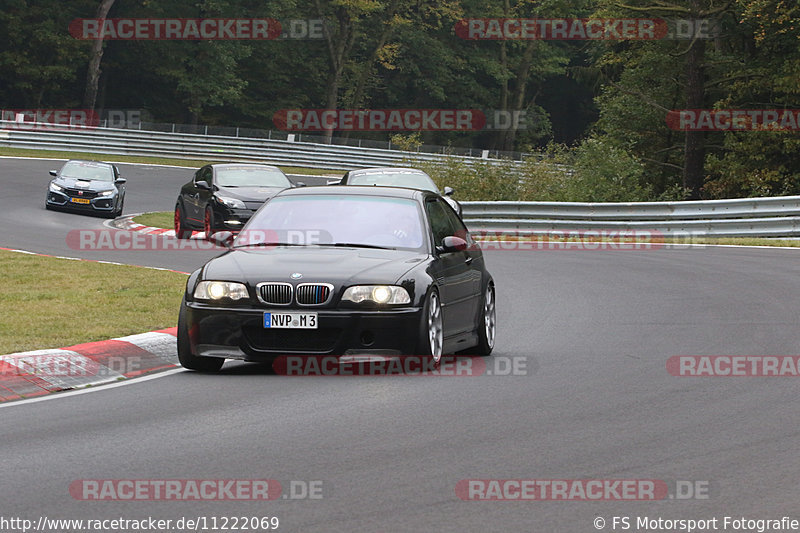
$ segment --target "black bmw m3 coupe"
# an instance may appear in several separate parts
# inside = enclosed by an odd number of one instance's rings
[[[458,216],[439,194],[429,191],[373,186],[343,186],[285,190],[275,195],[252,218],[236,238],[224,241],[225,235],[218,233],[215,238],[230,248],[190,275],[180,311],[178,329],[178,356],[183,367],[203,371],[219,371],[225,358],[267,362],[282,354],[327,355],[371,354],[426,355],[438,361],[444,353],[468,350],[475,355],[490,355],[494,345],[496,328],[495,287],[481,251]]]

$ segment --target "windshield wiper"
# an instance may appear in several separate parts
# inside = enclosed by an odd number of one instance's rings
[[[289,246],[297,246],[301,247],[308,246],[313,246],[313,244],[287,243],[277,242],[259,242],[255,243],[242,244],[232,247],[234,248],[257,247],[266,247]]]
[[[362,248],[375,249],[394,250],[397,248],[375,245],[359,243],[346,243],[338,242],[336,243],[319,244],[322,246],[345,247]]]

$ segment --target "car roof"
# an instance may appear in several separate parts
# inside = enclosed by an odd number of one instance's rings
[[[427,176],[427,173],[419,169],[407,167],[373,167],[369,168],[364,168],[352,170],[350,171],[350,175],[359,174],[372,174],[401,173],[410,173],[423,174]]]
[[[232,167],[250,167],[265,168],[276,169],[280,170],[278,166],[268,164],[254,163],[236,163],[231,162],[227,163],[218,163],[207,165],[215,169],[221,168]]]
[[[438,195],[431,191],[407,188],[369,185],[344,185],[335,187],[326,187],[322,186],[287,189],[280,192],[275,196],[301,196],[324,195],[342,195],[361,196],[384,197],[419,199],[424,196],[432,196],[437,197]]]
[[[111,163],[106,162],[102,161],[94,160],[74,159],[71,159],[67,161],[66,160],[65,165],[69,163],[88,163],[104,165],[111,166],[115,166]]]

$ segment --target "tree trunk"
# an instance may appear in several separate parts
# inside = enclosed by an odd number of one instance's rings
[[[355,89],[352,96],[351,104],[353,108],[362,108],[363,104],[361,101],[369,74],[373,71],[373,67],[379,53],[393,32],[393,28],[388,24],[386,28],[381,34],[367,61],[365,61],[358,75],[355,85]],[[341,135],[345,138],[349,138],[353,130],[347,130]]]
[[[338,94],[345,63],[355,39],[354,24],[348,12],[340,8],[336,14],[338,25],[337,35],[332,35],[327,25],[323,26],[324,33],[330,57],[330,68],[326,91],[326,110],[335,111],[338,107]],[[333,129],[325,129],[323,135],[325,143],[330,143],[333,135]],[[319,18],[325,18],[318,0],[314,1]]]
[[[683,180],[683,186],[690,190],[689,199],[695,200],[700,199],[701,189],[704,183],[705,133],[700,131],[686,131],[685,136]],[[705,104],[705,91],[704,68],[705,40],[701,39],[695,39],[691,43],[686,56],[686,103],[688,109],[702,109]],[[690,0],[689,4],[691,9],[690,18],[699,20],[701,12],[700,0]]]
[[[686,131],[685,136],[683,181],[684,187],[690,190],[690,199],[700,199],[700,194],[704,181],[705,133],[701,131]],[[701,109],[704,105],[704,74],[703,67],[705,43],[702,39],[697,39],[692,44],[687,54],[686,72],[687,78],[686,92],[688,109]]]
[[[96,102],[101,71],[100,69],[104,48],[104,40],[100,38],[93,41],[87,73],[83,104],[83,109],[95,109]],[[105,19],[116,0],[101,0],[96,13],[96,19]]]
[[[524,108],[526,90],[527,90],[528,77],[532,63],[534,53],[537,48],[537,42],[532,40],[528,44],[524,52],[516,73],[516,83],[512,98],[511,104],[514,108],[510,110],[513,113]],[[513,151],[518,125],[512,122],[509,129],[501,131],[502,137],[501,149],[505,151]]]

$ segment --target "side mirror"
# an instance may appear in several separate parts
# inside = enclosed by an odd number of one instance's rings
[[[199,189],[207,190],[211,190],[211,188],[206,181],[195,181],[195,186]]]
[[[121,177],[120,177],[116,179],[114,183],[119,185],[124,184],[128,181],[125,178]]]
[[[444,188],[444,196],[450,196],[454,193],[454,189],[451,187],[447,186],[445,187]]]
[[[234,234],[229,231],[220,231],[213,233],[209,236],[206,236],[206,239],[213,243],[217,245],[228,249],[232,246],[234,238]]]
[[[307,186],[305,182],[302,182],[298,181],[297,183],[296,181],[296,186],[299,187],[305,187]]]
[[[49,173],[51,176],[56,177],[57,175],[57,171],[55,170],[50,170]]]
[[[440,249],[441,253],[448,253],[462,251],[466,250],[468,247],[467,241],[460,237],[454,236],[448,236],[443,239]]]

